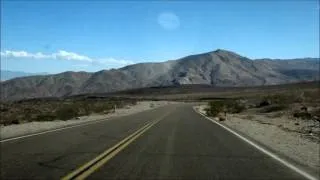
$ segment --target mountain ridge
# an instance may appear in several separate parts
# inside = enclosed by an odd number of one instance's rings
[[[250,86],[263,85],[282,84],[295,82],[319,80],[319,58],[296,58],[292,60],[272,60],[265,58],[254,60],[227,50],[217,49],[217,50],[209,52],[186,56],[175,60],[170,60],[163,62],[151,62],[135,64],[116,69],[98,71],[93,73],[68,71],[53,75],[35,76],[12,79],[7,81],[1,82],[1,95],[3,100],[14,100],[27,98],[48,97],[57,97],[88,93],[104,93],[138,88],[160,86],[180,85],[185,84],[205,84],[218,87],[235,86]]]

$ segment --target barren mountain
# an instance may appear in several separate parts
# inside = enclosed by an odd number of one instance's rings
[[[6,81],[1,83],[1,91],[3,100],[14,100],[27,98],[46,97],[58,97],[67,95],[79,92],[80,87],[91,75],[90,73],[82,72],[72,72],[68,71],[63,73],[52,75],[31,76],[25,77],[21,77]]]
[[[313,58],[307,58],[287,60],[271,59],[263,59],[253,60],[239,55],[233,52],[218,49],[212,52],[188,56],[181,59],[158,63],[141,63],[124,67],[119,69],[105,70],[99,71],[95,73],[77,72],[66,72],[54,75],[36,76],[12,79],[1,83],[1,88],[2,100],[12,100],[37,97],[58,97],[78,94],[91,93],[103,93],[135,88],[155,86],[165,86],[187,84],[205,84],[215,86],[252,86],[261,85],[282,84],[303,81],[310,81],[319,80],[319,59]]]

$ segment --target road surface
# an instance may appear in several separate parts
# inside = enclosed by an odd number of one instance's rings
[[[37,179],[72,179],[76,178],[101,179],[291,179],[305,179],[304,177],[288,168],[217,125],[198,114],[193,110],[191,105],[171,105],[123,117],[115,118],[94,124],[49,133],[1,143],[1,179]]]

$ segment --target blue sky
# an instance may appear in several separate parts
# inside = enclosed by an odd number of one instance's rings
[[[173,1],[165,0],[149,2],[145,1],[128,2],[124,1],[78,1],[74,0],[65,2],[51,0],[47,2],[35,1],[2,1],[1,22],[1,69],[31,72],[44,72],[55,73],[69,70],[76,71],[97,71],[103,69],[118,68],[132,63],[165,61],[182,57],[187,55],[212,51],[219,48],[233,51],[250,58],[280,58],[319,57],[319,6],[317,0],[272,1],[272,0],[256,2],[250,1]]]

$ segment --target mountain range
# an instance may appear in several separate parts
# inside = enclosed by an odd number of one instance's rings
[[[157,63],[141,63],[127,66],[119,69],[103,70],[94,73],[82,72],[73,72],[69,71],[52,75],[41,75],[15,78],[7,81],[1,82],[1,90],[2,100],[15,100],[28,98],[49,97],[58,97],[90,93],[103,93],[136,88],[162,86],[167,86],[187,84],[205,84],[217,87],[252,86],[264,85],[283,84],[304,81],[314,81],[319,80],[319,58],[275,59],[257,59],[253,60],[230,51],[218,49],[214,51],[205,53],[187,56],[180,59]]]

